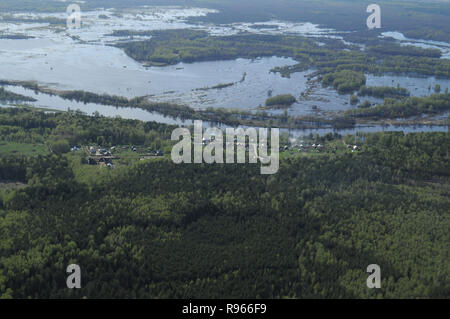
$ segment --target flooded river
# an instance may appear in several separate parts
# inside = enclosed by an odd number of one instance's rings
[[[300,100],[287,111],[291,115],[307,115],[345,110],[354,107],[349,105],[349,95],[340,95],[334,90],[317,85],[307,99],[299,99],[309,87],[306,76],[315,70],[295,73],[289,78],[283,78],[277,73],[270,72],[272,68],[297,64],[293,59],[284,57],[268,57],[256,59],[242,59],[194,63],[190,64],[183,63],[164,67],[146,67],[127,56],[122,50],[109,45],[125,39],[108,35],[114,30],[154,30],[187,28],[205,30],[214,36],[229,35],[245,32],[265,34],[295,34],[316,37],[340,38],[335,30],[321,28],[315,24],[278,21],[255,23],[237,23],[226,25],[218,25],[198,23],[189,23],[188,18],[207,15],[216,11],[200,8],[162,7],[147,7],[118,11],[112,9],[93,11],[83,13],[83,29],[68,31],[41,21],[45,18],[66,18],[65,14],[36,14],[22,13],[11,15],[17,19],[28,19],[20,22],[0,21],[0,33],[12,35],[26,35],[34,37],[30,39],[0,39],[0,78],[6,80],[34,81],[41,85],[60,90],[83,90],[96,93],[129,97],[146,96],[151,100],[184,104],[196,108],[220,107],[247,110],[255,110],[264,104],[267,97],[282,94],[291,94]],[[35,106],[59,110],[78,109],[88,114],[96,112],[102,115],[183,125],[183,122],[139,109],[119,108],[91,103],[86,104],[69,101],[17,87],[6,87],[11,91],[36,98],[37,102],[29,104]],[[367,75],[367,86],[401,86],[407,88],[413,96],[428,96],[436,84],[440,84],[443,91],[450,86],[450,80],[396,76],[379,76]],[[383,36],[395,38],[403,44],[441,48],[446,59],[450,44],[440,42],[412,40],[397,32],[386,32]],[[380,99],[367,98],[374,103],[383,103]],[[267,112],[279,113],[283,111],[268,110]]]

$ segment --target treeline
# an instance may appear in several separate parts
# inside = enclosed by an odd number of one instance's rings
[[[70,146],[79,145],[87,145],[92,144],[107,147],[118,145],[144,145],[158,149],[167,145],[171,133],[175,126],[169,126],[154,122],[145,122],[134,120],[126,120],[117,118],[99,117],[93,117],[85,115],[79,112],[74,112],[46,113],[28,108],[0,108],[0,128],[1,136],[0,140],[23,143],[32,143],[48,141],[54,142],[62,140],[66,141]]]
[[[371,53],[378,55],[395,55],[408,56],[423,57],[436,58],[440,58],[442,54],[439,49],[422,48],[415,46],[408,45],[404,46],[396,44],[390,43],[388,44],[384,44],[373,46],[369,46],[366,50]]]
[[[332,86],[341,94],[354,92],[355,90],[359,90],[366,82],[366,78],[364,73],[350,70],[344,70],[336,72],[327,74],[322,78],[322,82],[324,86]]]
[[[389,118],[394,118],[415,116],[419,116],[423,114],[438,114],[450,110],[450,93],[444,94],[434,94],[427,97],[412,97],[405,99],[397,100],[399,99],[386,98],[383,105],[377,105],[374,107],[368,107],[349,110],[345,112],[345,116],[356,117]]]
[[[405,88],[399,87],[389,87],[385,86],[379,87],[373,87],[361,86],[358,92],[359,97],[360,96],[372,96],[378,98],[395,98],[408,97],[410,96],[410,92]]]
[[[57,125],[56,114],[32,111],[31,108],[16,107],[14,108],[0,108],[0,140],[4,141],[22,143],[43,143],[44,140]]]
[[[4,89],[3,87],[0,87],[0,101],[3,102],[20,102],[18,101],[24,102],[26,101],[31,102],[35,102],[36,100],[34,98],[15,93]]]
[[[423,26],[420,26],[420,28],[412,30],[405,31],[404,34],[406,37],[418,39],[432,40],[446,42],[450,42],[450,37],[448,33],[444,30],[434,29]]]
[[[280,106],[278,105],[285,106],[290,106],[296,102],[296,98],[293,95],[289,94],[285,94],[283,95],[279,95],[267,98],[265,102],[265,105],[268,106]]]

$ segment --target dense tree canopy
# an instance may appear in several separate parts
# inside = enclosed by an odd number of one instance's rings
[[[448,133],[377,133],[354,137],[324,136],[316,140],[326,145],[326,150],[316,156],[283,156],[279,173],[271,176],[260,175],[259,165],[214,165],[198,164],[175,165],[169,160],[147,161],[123,166],[103,175],[93,184],[84,182],[77,177],[86,166],[73,166],[76,155],[44,155],[22,158],[0,156],[0,179],[23,181],[27,187],[0,192],[0,297],[24,298],[136,297],[143,298],[273,298],[344,297],[351,298],[444,297],[450,294],[448,253],[450,220],[448,212],[449,162],[450,137]],[[109,143],[128,142],[132,137],[132,126],[145,141],[146,134],[155,134],[166,141],[165,125],[70,114],[40,116],[40,112],[24,113],[2,119],[2,125],[20,126],[25,132],[44,132],[43,139],[56,134],[67,136],[68,140],[91,142],[95,126]],[[66,266],[72,263],[80,264],[82,271],[82,290],[66,289]],[[382,288],[371,290],[366,287],[366,266],[378,263],[382,270]],[[351,153],[344,144],[356,142],[361,149]],[[110,131],[102,122],[113,125]]]

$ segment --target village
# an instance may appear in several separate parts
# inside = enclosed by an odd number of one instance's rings
[[[139,161],[143,161],[162,158],[166,155],[170,155],[170,147],[166,147],[162,149],[153,149],[144,145],[118,145],[109,147],[105,147],[100,145],[74,145],[71,149],[71,153],[76,154],[81,157],[82,164],[103,167],[112,169],[118,164],[125,165],[131,162]],[[279,150],[280,157],[301,156],[312,156],[329,153],[346,152],[354,153],[362,150],[360,142],[348,143],[340,139],[322,140],[318,140],[310,136],[305,136],[297,139],[286,139],[281,138]],[[235,136],[234,140],[235,148],[244,147],[247,156],[252,156],[253,161],[258,156],[250,154],[254,147],[258,147],[258,143],[249,143],[248,138],[246,139],[246,143],[240,143]],[[214,141],[216,137],[212,136],[209,138],[201,138],[201,146],[204,148]]]
[[[153,150],[144,146],[133,146],[113,146],[109,148],[105,148],[100,146],[75,146],[71,148],[71,152],[83,152],[86,154],[84,164],[102,166],[100,167],[114,168],[116,162],[122,159],[127,158],[139,159],[141,161],[164,157],[165,152],[161,149]],[[333,142],[316,143],[306,140],[297,140],[296,142],[284,143],[279,148],[280,155],[285,156],[300,154],[308,155],[306,154],[329,153],[327,152],[335,153],[339,150],[353,153],[361,151],[361,145],[341,143],[337,144]],[[245,146],[245,152],[249,153],[252,143],[239,143],[235,138],[235,143],[236,147]],[[201,143],[204,148],[214,140],[213,136],[209,139],[203,138]],[[256,143],[252,146],[258,146]]]
[[[78,146],[76,145],[71,148],[71,152],[84,154],[83,159],[83,164],[92,165],[96,165],[101,167],[114,168],[116,162],[122,160],[137,159],[141,161],[163,157],[164,153],[161,149],[153,150],[144,146],[113,146],[109,148],[98,146]]]

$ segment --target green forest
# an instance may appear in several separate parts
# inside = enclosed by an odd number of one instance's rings
[[[259,165],[245,164],[221,165],[192,164],[176,165],[168,158],[124,163],[111,169],[83,164],[84,155],[78,152],[58,153],[38,149],[38,144],[48,145],[57,140],[64,140],[71,145],[171,147],[170,134],[173,128],[162,124],[98,117],[89,117],[78,112],[48,113],[27,108],[0,108],[0,298],[334,298],[417,298],[448,297],[450,293],[449,234],[450,138],[448,133],[372,133],[342,136],[335,134],[303,137],[305,143],[322,143],[323,151],[298,152],[287,138],[278,174],[269,176],[260,175]],[[82,289],[66,289],[66,266],[72,263],[80,265],[82,273]],[[382,289],[368,289],[366,267],[374,262],[382,268]],[[36,147],[36,154],[4,153],[2,144]],[[351,151],[347,145],[358,145],[358,152]]]
[[[406,89],[398,86],[399,87],[369,87],[363,86],[359,88],[358,95],[361,96],[372,96],[378,98],[397,98],[408,97],[410,96],[410,92]]]
[[[412,97],[399,99],[395,98],[384,98],[384,104],[371,107],[358,108],[345,111],[345,115],[351,117],[361,117],[384,118],[396,118],[400,117],[405,118],[412,116],[419,116],[423,114],[440,114],[441,112],[450,110],[450,93],[444,94],[433,94],[427,97]]]
[[[267,98],[265,104],[267,106],[275,106],[280,105],[285,106],[289,106],[296,102],[296,101],[295,97],[290,94],[285,94],[283,95],[279,95]]]

